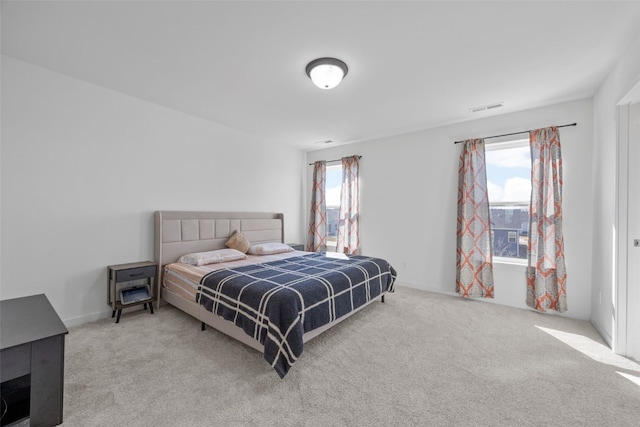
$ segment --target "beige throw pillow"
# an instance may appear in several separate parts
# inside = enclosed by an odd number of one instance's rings
[[[235,249],[243,253],[246,253],[251,245],[249,241],[245,237],[243,234],[236,230],[226,242],[226,246],[230,248]]]

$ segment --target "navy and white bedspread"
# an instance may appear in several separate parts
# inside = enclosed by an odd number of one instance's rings
[[[328,257],[322,252],[268,263],[218,270],[203,277],[197,296],[199,303],[212,312],[234,323],[264,345],[264,356],[282,379],[303,351],[303,334],[336,320],[370,301],[384,292],[392,292],[397,272],[383,259],[349,255],[347,260]]]

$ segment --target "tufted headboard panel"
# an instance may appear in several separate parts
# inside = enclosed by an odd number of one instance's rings
[[[234,231],[238,230],[252,243],[280,242],[284,243],[284,222],[283,213],[240,212],[208,212],[186,211],[155,211],[155,260],[159,265],[162,272],[162,266],[177,261],[183,254],[226,248],[225,243]]]

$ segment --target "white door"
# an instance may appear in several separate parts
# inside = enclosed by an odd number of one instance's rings
[[[618,171],[617,218],[615,226],[617,245],[616,261],[617,267],[614,294],[614,307],[613,348],[616,353],[640,361],[640,80],[621,100],[618,106]]]
[[[640,361],[640,78],[637,83],[620,101],[617,108],[618,133],[617,192],[617,217],[614,229],[616,234],[616,275],[613,299],[613,348],[616,353]]]
[[[640,362],[640,103],[628,105],[628,132],[629,156],[628,169],[629,173],[628,190],[628,240],[627,245],[628,251],[627,300],[627,319],[626,338],[627,356],[631,357]]]

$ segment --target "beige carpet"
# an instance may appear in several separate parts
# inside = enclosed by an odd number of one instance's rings
[[[640,376],[640,366],[610,353],[590,323],[400,287],[381,304],[375,303],[306,345],[303,355],[282,381],[259,353],[209,328],[201,333],[198,321],[167,305],[152,315],[145,311],[124,314],[119,325],[107,319],[71,329],[66,348],[64,426],[275,426],[612,426],[640,426],[640,386],[631,380]]]

